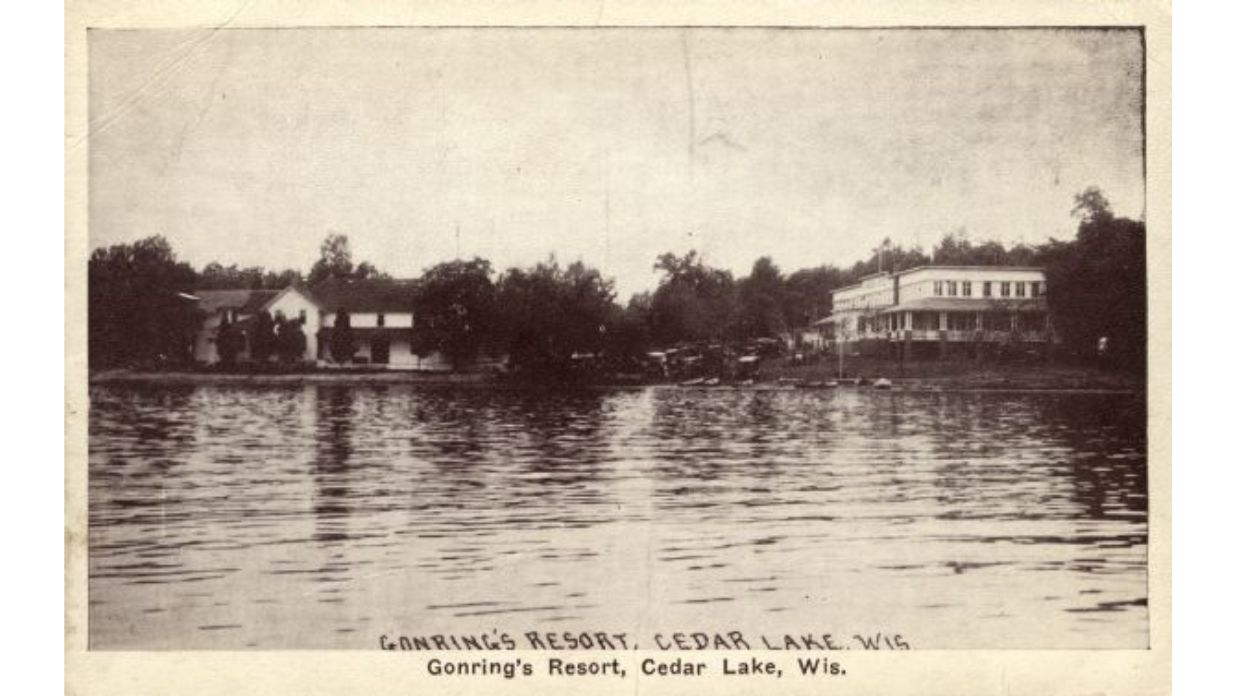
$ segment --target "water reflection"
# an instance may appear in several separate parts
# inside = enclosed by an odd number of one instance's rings
[[[316,396],[317,412],[317,444],[313,470],[316,497],[313,506],[313,513],[317,523],[314,539],[319,542],[342,542],[349,538],[346,529],[350,511],[349,500],[351,481],[359,474],[348,469],[354,446],[352,435],[356,415],[354,407],[354,391],[346,388],[328,387],[318,389]]]
[[[1144,402],[1131,396],[951,394],[656,389],[578,393],[331,385],[299,387],[93,388],[90,425],[91,638],[94,648],[246,648],[372,647],[378,633],[554,628],[629,631],[716,627],[750,630],[852,631],[894,626],[921,647],[1141,647],[1146,641],[1146,455]]]

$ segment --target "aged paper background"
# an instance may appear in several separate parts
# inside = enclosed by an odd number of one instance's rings
[[[88,131],[86,27],[131,28],[502,25],[515,26],[933,26],[1145,26],[1146,45],[1147,223],[1149,231],[1150,364],[1150,650],[1129,651],[931,651],[847,653],[847,677],[824,680],[797,677],[757,684],[717,676],[687,681],[633,677],[620,681],[590,681],[543,677],[505,681],[489,677],[428,678],[423,653],[341,652],[88,652],[86,615],[86,346],[83,332],[66,331],[66,670],[70,692],[96,694],[386,693],[526,691],[530,693],[594,692],[685,692],[746,693],[761,687],[785,693],[929,693],[1157,694],[1169,691],[1171,645],[1170,372],[1170,64],[1170,8],[1166,2],[636,2],[614,3],[550,2],[368,3],[328,2],[199,2],[171,8],[166,2],[69,2],[66,15],[66,326],[86,325]]]

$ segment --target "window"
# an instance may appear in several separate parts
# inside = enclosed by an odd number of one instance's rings
[[[1000,297],[1008,297],[1010,294],[1010,282],[1002,282],[1000,289]]]
[[[912,312],[912,325],[914,330],[919,331],[931,331],[938,330],[939,326],[938,314],[934,312]]]
[[[1022,313],[1019,317],[1018,325],[1020,329],[1033,332],[1039,332],[1044,330],[1046,326],[1046,315],[1041,312]]]
[[[948,281],[948,294],[951,298],[957,296],[957,281]]]
[[[962,296],[967,297],[972,297],[972,283],[969,281],[963,281],[961,289],[962,289]]]
[[[956,331],[970,331],[975,329],[976,325],[976,314],[969,312],[950,312],[947,316],[947,325],[949,330]]]
[[[1039,297],[1040,293],[1040,282],[1036,281],[1030,283],[1030,297],[1035,298]]]
[[[385,315],[382,313],[377,313],[376,324],[379,327],[385,327]]]
[[[943,296],[943,281],[933,281],[933,295],[938,296]]]
[[[1025,297],[1026,289],[1026,282],[1017,282],[1015,285],[1016,297]]]
[[[992,282],[986,280],[983,284],[983,297],[992,297]]]

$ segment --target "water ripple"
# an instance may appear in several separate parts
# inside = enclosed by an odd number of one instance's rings
[[[652,389],[571,393],[379,387],[301,386],[92,387],[90,418],[90,633],[95,648],[372,648],[378,626],[418,632],[522,631],[541,623],[588,629],[735,627],[750,630],[856,630],[883,616],[923,647],[1143,647],[1146,643],[1146,453],[1144,404],[1133,396],[956,394]]]

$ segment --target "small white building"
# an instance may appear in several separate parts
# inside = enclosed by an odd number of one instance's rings
[[[341,364],[342,360],[332,354],[332,337],[340,316],[346,314],[351,328],[353,350],[351,362],[400,369],[449,370],[451,364],[439,353],[419,357],[412,350],[412,333],[414,329],[413,282],[403,280],[351,280],[329,279],[311,287],[293,286],[280,290],[200,290],[193,295],[204,317],[194,341],[194,358],[199,362],[211,364],[221,361],[218,346],[220,330],[226,323],[234,326],[243,338],[243,347],[236,355],[237,362],[253,361],[253,339],[260,313],[267,312],[276,326],[297,322],[305,335],[305,350],[299,361],[322,365]]]
[[[412,336],[415,322],[413,306],[414,282],[407,280],[355,280],[329,279],[314,285],[310,291],[319,309],[321,331],[317,333],[318,355],[328,362],[340,362],[331,352],[331,339],[341,314],[347,314],[355,349],[353,361],[404,369],[431,370],[450,370],[451,366],[444,356],[436,352],[423,357],[412,352]]]
[[[239,330],[243,343],[236,359],[243,362],[252,360],[252,338],[259,314],[266,311],[277,324],[298,320],[307,339],[302,361],[312,362],[318,359],[316,342],[311,338],[317,334],[319,327],[319,309],[302,287],[292,286],[281,290],[249,290],[245,289],[201,290],[193,294],[204,317],[194,339],[194,357],[196,361],[211,364],[220,361],[218,342],[220,330],[225,323],[233,325]]]
[[[815,323],[824,331],[828,342],[855,350],[874,341],[885,342],[950,344],[1015,343],[1028,344],[1053,341],[1046,299],[1047,288],[1044,270],[1037,268],[989,266],[927,266],[896,273],[880,273],[863,278],[857,283],[832,291],[833,310],[830,316]]]

